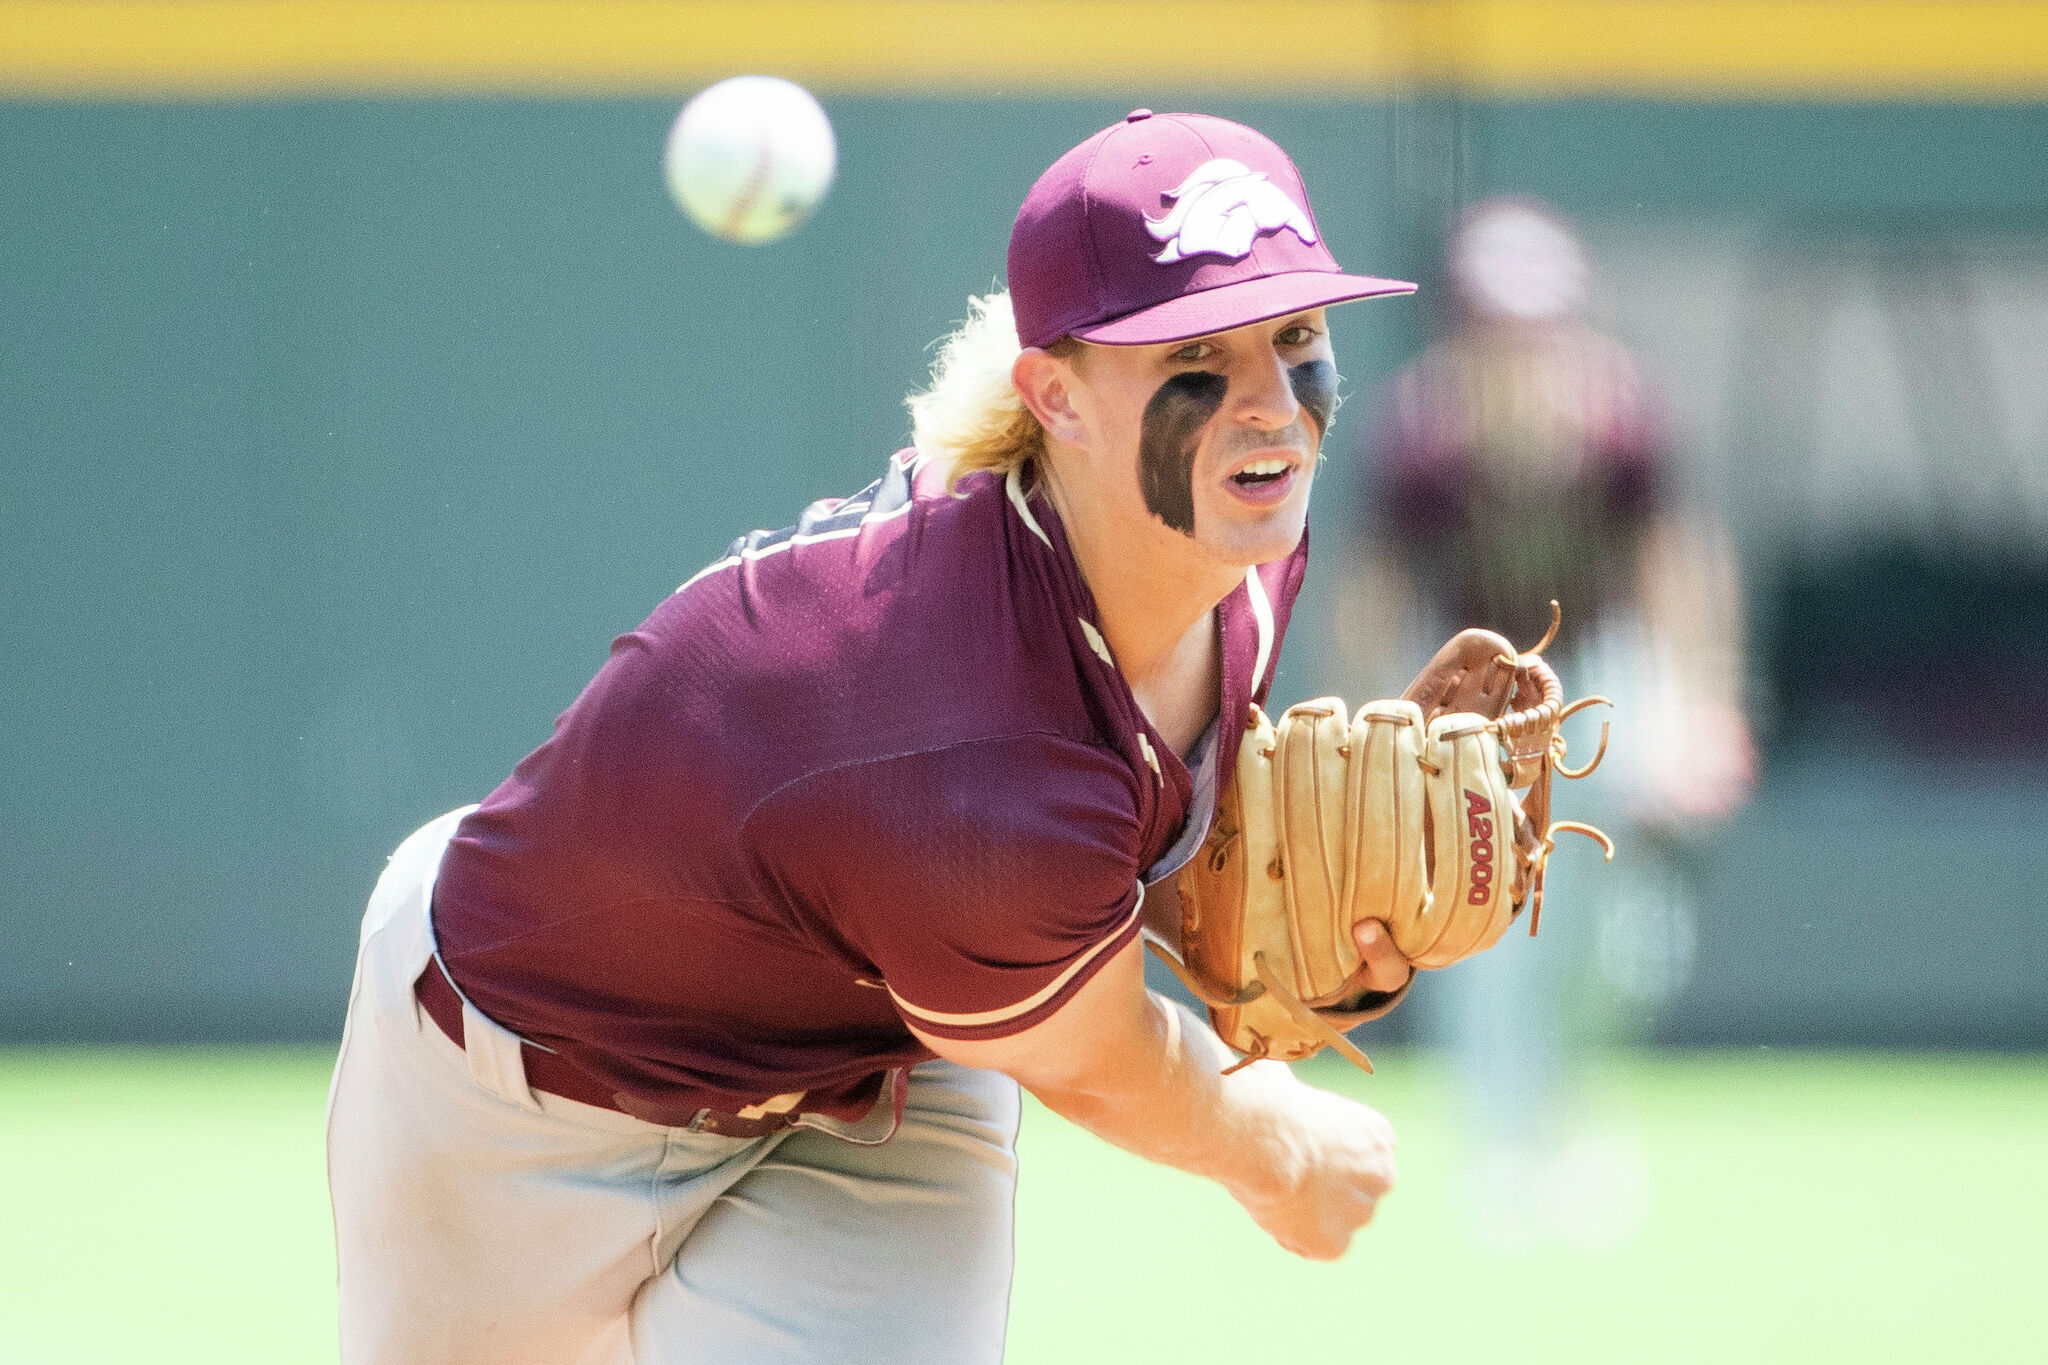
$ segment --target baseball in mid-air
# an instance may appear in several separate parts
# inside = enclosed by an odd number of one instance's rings
[[[767,76],[740,76],[711,85],[688,102],[671,129],[664,152],[664,173],[670,194],[689,217],[707,233],[739,243],[756,244],[778,240],[795,230],[823,200],[836,171],[836,140],[826,112],[806,89],[788,80]]]

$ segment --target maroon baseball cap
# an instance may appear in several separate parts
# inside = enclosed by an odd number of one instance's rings
[[[1046,346],[1064,335],[1106,345],[1141,345],[1188,339],[1342,301],[1414,291],[1410,282],[1344,274],[1322,239],[1297,169],[1276,144],[1248,127],[1216,117],[1138,110],[1064,154],[1035,182],[1016,218],[1008,250],[1008,281],[1021,345]]]

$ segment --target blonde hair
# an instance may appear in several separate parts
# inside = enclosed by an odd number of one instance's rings
[[[949,488],[977,471],[990,470],[1003,477],[1013,469],[1022,470],[1045,452],[1043,427],[1023,402],[1010,377],[1020,351],[1009,292],[1000,291],[968,299],[969,316],[939,344],[928,388],[905,399],[912,418],[912,439],[917,451],[946,471]],[[1071,338],[1062,338],[1045,349],[1057,355],[1069,355],[1080,348]]]

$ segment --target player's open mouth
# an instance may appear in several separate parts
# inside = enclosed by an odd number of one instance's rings
[[[1286,476],[1294,468],[1290,462],[1277,459],[1265,459],[1251,462],[1231,476],[1233,481],[1240,486],[1249,488],[1271,483]]]
[[[1225,482],[1239,500],[1263,505],[1284,500],[1291,490],[1298,467],[1295,461],[1279,457],[1262,457],[1248,461],[1228,476]]]

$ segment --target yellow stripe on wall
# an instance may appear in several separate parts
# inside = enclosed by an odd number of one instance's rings
[[[1190,1],[1105,4],[1019,0],[887,0],[862,4],[815,0],[707,0],[695,4],[636,0],[223,0],[21,0],[0,4],[0,81],[18,91],[506,91],[541,94],[672,92],[737,72],[768,71],[831,90],[962,94],[1120,88],[1167,71],[1251,87],[1278,81],[1290,87],[1387,74],[1386,9],[1376,5]],[[1303,14],[1329,42],[1298,43]]]
[[[1059,93],[1120,95],[1162,85],[1244,94],[1347,97],[1421,81],[1477,95],[1666,95],[1703,98],[2038,99],[2048,95],[2048,3],[2038,0],[1222,0],[587,0],[0,0],[0,96],[83,98],[472,93],[550,96],[677,94],[726,75],[757,70],[786,75],[828,92],[961,95]]]
[[[1670,93],[1706,97],[1814,97],[2039,98],[2048,93],[2048,4],[1965,0],[1671,0],[1538,0],[1534,3],[1466,0],[1427,7],[1428,54],[1422,65],[1475,92],[1538,95]]]

